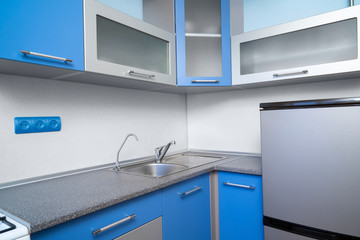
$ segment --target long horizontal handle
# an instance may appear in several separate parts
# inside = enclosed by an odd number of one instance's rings
[[[140,73],[136,72],[132,70],[130,70],[129,69],[128,74],[131,75],[139,77],[150,78],[155,78],[155,75]]]
[[[72,62],[72,60],[70,59],[54,56],[40,53],[33,52],[29,51],[21,50],[21,53],[29,55],[37,56],[46,58],[58,60],[66,62]]]
[[[121,219],[121,220],[111,224],[99,229],[92,232],[93,236],[94,235],[98,234],[113,227],[128,221],[136,217],[136,214],[132,214],[134,215],[131,215],[123,219]]]
[[[184,193],[179,193],[179,195],[183,197],[188,195],[194,192],[198,191],[204,187],[200,186],[198,187],[197,187]]]
[[[295,72],[281,73],[277,73],[273,74],[273,77],[278,77],[289,76],[293,75],[306,74],[308,73],[308,70],[304,70]]]
[[[218,83],[221,81],[217,80],[192,80],[192,83]]]
[[[255,190],[255,186],[244,185],[238,184],[227,182],[223,182],[224,185],[232,186],[242,188]]]

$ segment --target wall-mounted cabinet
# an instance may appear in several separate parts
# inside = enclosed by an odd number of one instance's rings
[[[309,0],[294,1],[282,0],[269,0],[265,1],[259,0],[243,0],[244,8],[244,32],[254,31],[263,28],[277,25],[297,20],[322,14],[333,11],[339,10],[350,6],[350,0],[337,0],[333,1],[325,0],[315,0],[317,1]]]
[[[124,13],[110,5],[94,0],[84,0],[84,7],[85,39],[85,69],[86,71],[146,81],[172,85],[176,85],[175,50],[175,37],[173,33],[164,30],[137,18]]]
[[[232,77],[234,85],[255,85],[259,84],[264,85],[270,84],[295,83],[295,79],[305,80],[314,79],[327,79],[331,76],[339,77],[341,74],[358,73],[360,69],[359,52],[359,28],[360,6],[355,6],[325,14],[255,31],[242,34],[232,37]]]
[[[0,37],[1,41],[0,48],[0,58],[14,61],[54,67],[82,71],[84,70],[84,51],[83,28],[83,7],[82,0],[40,0],[32,1],[10,0],[0,1]],[[21,68],[17,67],[17,73],[23,71]]]
[[[175,0],[176,20],[177,65],[177,86],[231,86],[230,43],[230,5],[229,0]]]

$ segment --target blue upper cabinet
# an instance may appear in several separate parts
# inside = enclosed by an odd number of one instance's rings
[[[231,86],[231,67],[230,44],[230,4],[229,0],[175,0],[175,14],[176,18],[175,25],[176,30],[177,58],[177,86]]]
[[[261,176],[250,175],[224,172],[219,172],[219,215],[220,237],[221,240],[231,240],[235,239],[250,240],[264,240],[263,224],[262,219],[263,219],[262,190],[262,180]]]
[[[209,174],[206,174],[199,176],[166,188],[163,191],[163,240],[211,240],[210,200],[209,179]]]
[[[0,3],[0,37],[1,41],[0,48],[0,58],[44,65],[69,69],[79,70],[84,71],[83,11],[82,0],[34,0],[30,1],[18,0],[2,0]]]
[[[338,0],[334,1],[324,0],[319,0],[315,1],[311,0],[294,1],[282,0],[244,0],[244,31],[247,32],[267,27],[300,19],[325,13],[332,11],[341,9],[350,6],[350,0]],[[358,4],[357,0],[354,3]]]

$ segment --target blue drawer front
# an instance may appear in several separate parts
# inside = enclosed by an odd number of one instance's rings
[[[220,235],[220,240],[230,240],[234,239],[251,240],[263,240],[264,238],[262,218],[263,218],[262,187],[262,180],[261,176],[250,175],[224,172],[219,172],[219,213]],[[256,190],[225,185],[224,182],[250,186],[254,186]]]
[[[57,67],[84,71],[84,53],[83,20],[83,11],[82,0],[33,0],[29,1],[19,0],[2,0],[0,3],[1,14],[0,15],[0,34],[1,38],[0,51],[0,57],[6,59]],[[34,52],[49,55],[70,59],[73,62],[64,62],[64,61],[22,54],[21,50]]]
[[[185,42],[186,44],[185,35],[185,4],[184,0],[175,0],[175,11],[176,42],[177,64],[177,86],[201,86],[205,87],[214,86],[231,86],[232,83],[231,78],[231,52],[230,29],[230,0],[221,0],[221,32],[222,38],[221,42],[222,52],[222,77],[216,77],[210,76],[206,77],[186,76],[186,49]],[[192,80],[217,80],[220,82],[214,83],[193,83]],[[206,59],[203,60],[206,62]]]
[[[161,191],[157,191],[125,202],[70,221],[31,235],[32,240],[92,240],[113,239],[162,215],[162,196]],[[92,232],[122,219],[136,213],[136,217],[128,221],[96,235],[93,235]]]
[[[164,189],[163,194],[163,232],[164,240],[211,240],[210,206],[209,175],[205,174]],[[198,191],[193,192],[185,196],[181,196],[180,193],[184,193],[201,186],[202,188]]]

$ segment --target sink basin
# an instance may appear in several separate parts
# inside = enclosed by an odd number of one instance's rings
[[[188,166],[183,165],[179,164],[167,163],[145,163],[147,164],[143,164],[132,166],[126,167],[121,169],[120,171],[130,173],[137,174],[154,177],[161,177],[167,175],[187,169],[188,169]]]

